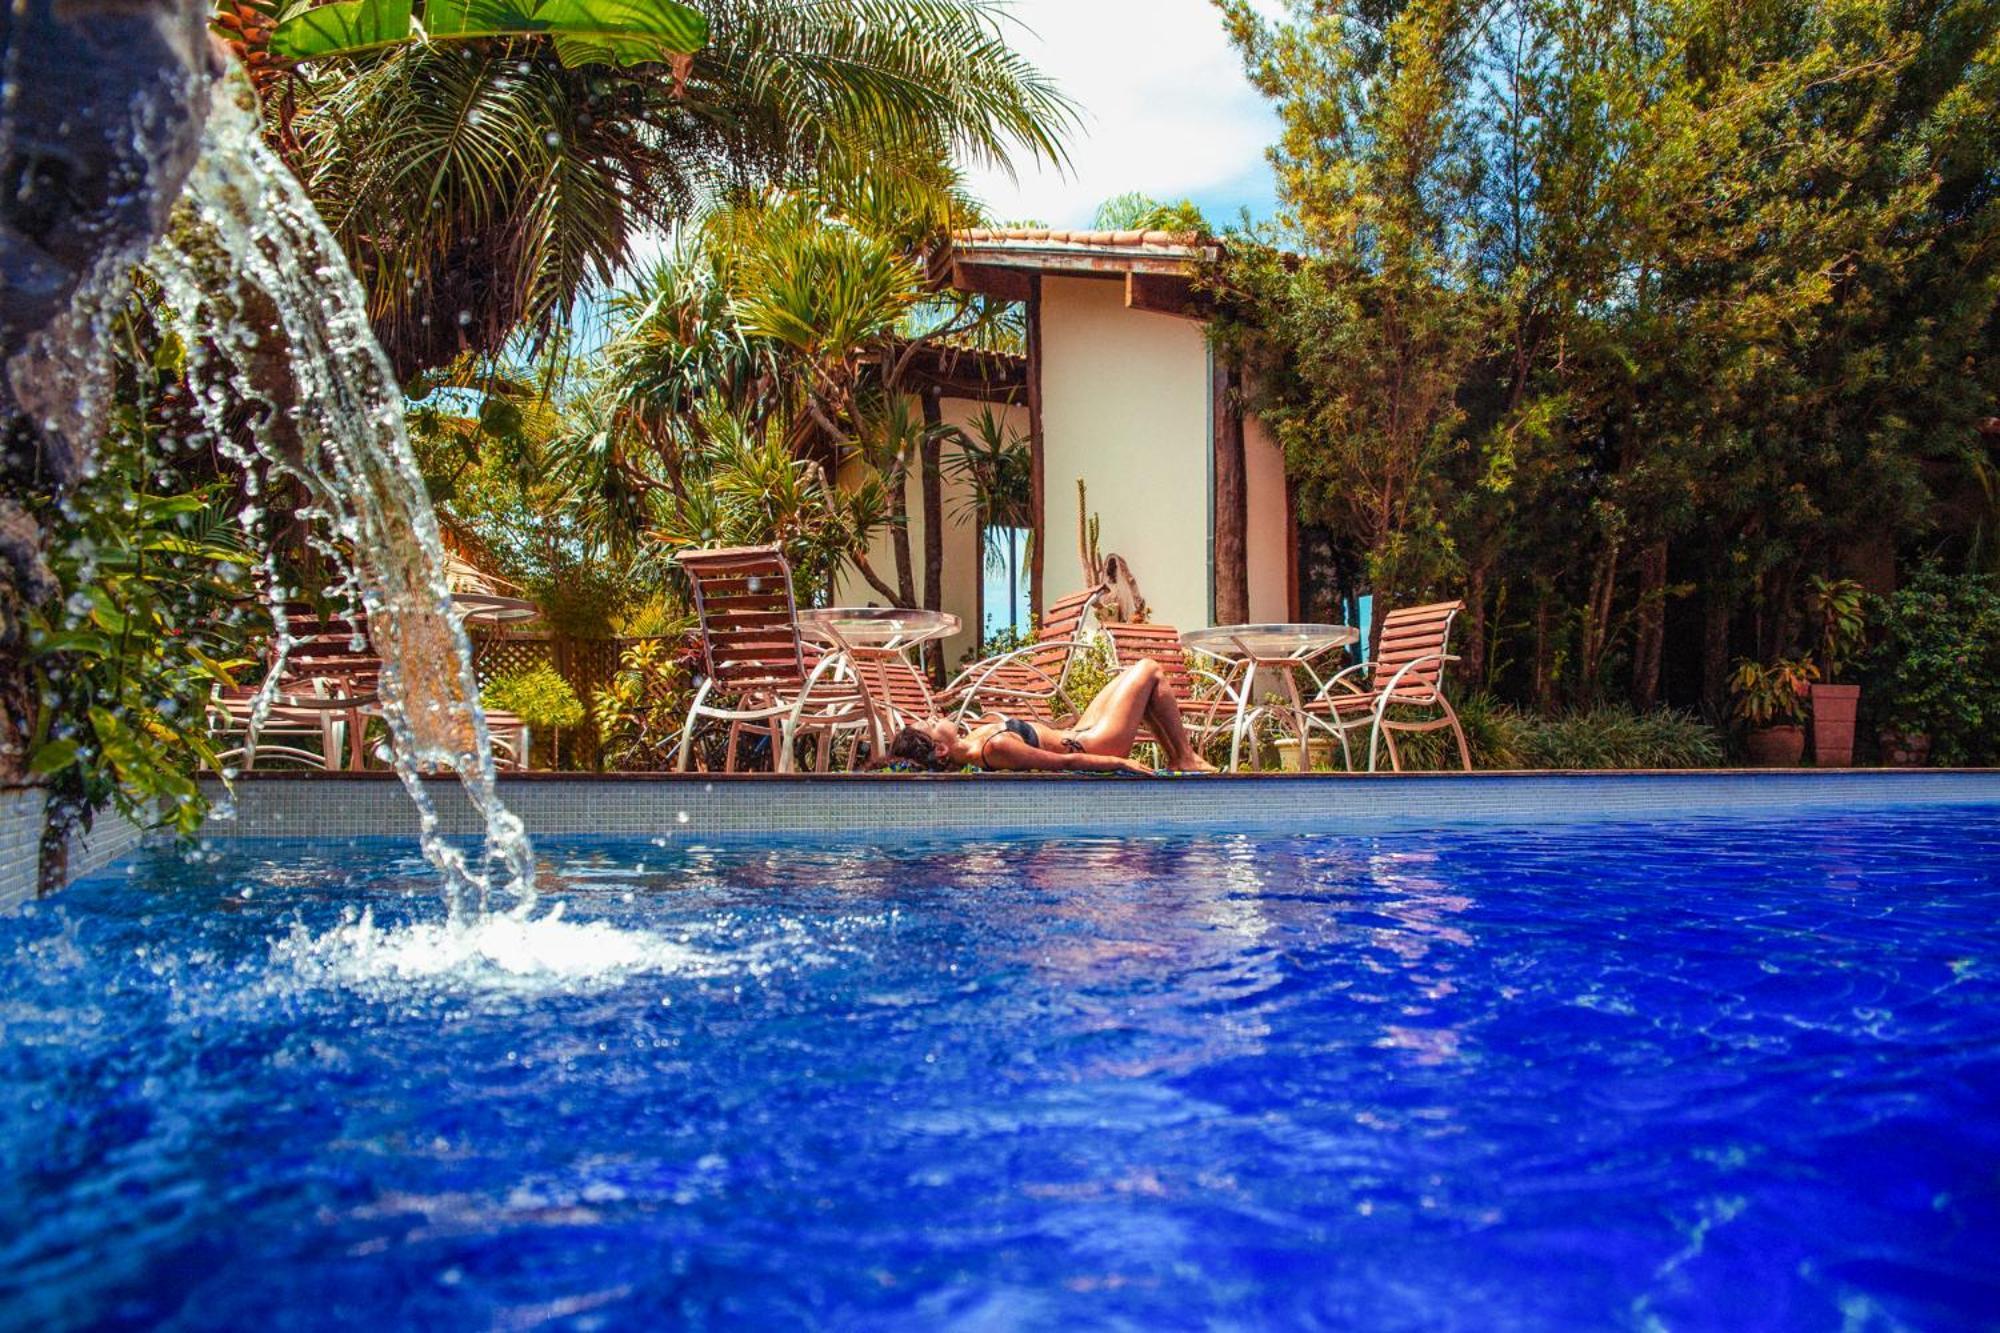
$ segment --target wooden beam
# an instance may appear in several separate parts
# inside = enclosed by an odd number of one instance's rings
[[[1302,620],[1300,600],[1300,542],[1295,499],[1295,488],[1288,475],[1284,481],[1286,532],[1286,595],[1288,620],[1295,623]]]
[[[1195,289],[1191,278],[1184,275],[1161,275],[1134,271],[1126,274],[1126,306],[1131,309],[1201,320],[1209,318],[1208,304]]]
[[[1016,267],[955,261],[951,269],[951,285],[959,291],[982,294],[1011,302],[1026,302],[1039,276],[1035,272]]]
[[[1247,551],[1248,498],[1245,429],[1239,403],[1241,376],[1235,368],[1217,360],[1212,376],[1211,388],[1214,429],[1214,522],[1215,616],[1218,624],[1241,624],[1249,619]]]
[[[1039,621],[1043,606],[1044,549],[1046,545],[1046,501],[1042,366],[1043,362],[1042,285],[1039,275],[1034,275],[1025,301],[1027,392],[1030,434],[1030,473],[1032,522],[1030,549],[1030,613]]]

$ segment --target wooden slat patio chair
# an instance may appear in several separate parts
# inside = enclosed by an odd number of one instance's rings
[[[970,665],[936,696],[936,702],[960,721],[991,711],[1001,711],[1024,720],[1056,724],[1065,720],[1061,691],[1075,663],[1091,646],[1087,622],[1105,589],[1098,587],[1059,599],[1046,608],[1033,643]]]
[[[686,772],[696,731],[704,720],[731,724],[725,771],[735,771],[738,741],[746,732],[770,737],[775,771],[791,772],[794,741],[802,734],[818,733],[823,765],[836,734],[869,732],[873,724],[866,697],[846,670],[844,655],[817,652],[800,638],[790,567],[778,547],[744,547],[682,552],[675,557],[692,583],[702,638],[704,673],[681,736],[676,767]]]
[[[1199,746],[1216,735],[1233,730],[1237,717],[1237,701],[1232,680],[1191,660],[1175,627],[1156,623],[1100,622],[1099,629],[1109,643],[1112,666],[1121,671],[1146,658],[1160,663],[1165,683],[1173,690],[1185,727]],[[1139,739],[1157,744],[1149,726],[1142,726]],[[1247,663],[1236,663],[1229,670],[1240,675]]]
[[[877,754],[883,752],[890,737],[903,727],[943,714],[925,672],[900,649],[854,647],[849,653],[853,669],[877,720],[875,741]]]
[[[286,630],[291,643],[280,662],[275,635],[269,646],[267,670],[282,672],[272,704],[253,745],[249,732],[260,688],[218,690],[211,707],[224,739],[240,737],[240,743],[222,751],[221,757],[250,772],[260,758],[300,763],[329,770],[364,766],[367,710],[377,704],[382,664],[368,643],[365,620],[321,615],[303,603],[286,607]]]
[[[338,769],[345,749],[344,732],[335,710],[296,703],[283,692],[275,697],[252,744],[251,730],[260,687],[241,686],[216,689],[209,704],[210,724],[218,739],[217,758],[223,764],[246,772],[275,763],[292,764],[319,770]],[[298,683],[310,689],[310,682]]]
[[[1308,724],[1335,736],[1352,766],[1347,734],[1365,729],[1369,732],[1368,772],[1377,771],[1379,747],[1386,743],[1394,771],[1402,771],[1394,733],[1422,733],[1448,729],[1453,733],[1465,771],[1473,767],[1463,728],[1444,690],[1444,668],[1459,658],[1447,652],[1450,629],[1465,603],[1453,601],[1392,610],[1384,619],[1373,660],[1354,665],[1331,677],[1305,706]],[[1392,710],[1435,711],[1435,716],[1414,719],[1393,714]]]

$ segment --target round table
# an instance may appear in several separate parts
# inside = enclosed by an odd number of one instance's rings
[[[467,625],[492,625],[534,619],[541,613],[535,603],[523,599],[483,593],[461,593],[452,595],[453,608]]]
[[[902,650],[928,641],[950,637],[961,629],[962,622],[957,615],[932,610],[876,607],[829,607],[800,610],[796,616],[801,632],[842,649]]]
[[[1323,654],[1359,642],[1361,632],[1353,626],[1315,623],[1228,624],[1182,632],[1183,647],[1220,658],[1249,663],[1235,692],[1237,706],[1229,766],[1233,771],[1240,762],[1242,743],[1258,711],[1251,703],[1258,671],[1275,670],[1283,680],[1290,705],[1286,711],[1298,741],[1301,771],[1308,769],[1308,728],[1306,706],[1298,687],[1296,670]]]

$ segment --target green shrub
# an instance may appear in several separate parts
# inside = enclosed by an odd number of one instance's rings
[[[1707,768],[1722,764],[1725,753],[1723,734],[1691,714],[1667,710],[1640,713],[1626,706],[1605,706],[1548,717],[1531,716],[1482,694],[1469,697],[1457,705],[1476,769],[1578,770]],[[1459,765],[1455,744],[1448,731],[1397,736],[1405,770],[1456,769]],[[1363,730],[1350,734],[1357,769],[1366,766],[1367,733]],[[1386,753],[1378,765],[1387,768]]]
[[[548,666],[537,666],[497,677],[486,684],[481,693],[483,707],[515,714],[533,731],[548,731],[575,727],[583,722],[586,715],[584,706],[573,689],[558,673]]]
[[[1641,713],[1625,706],[1608,706],[1544,719],[1526,719],[1519,753],[1519,767],[1537,769],[1677,769],[1717,767],[1724,761],[1724,735],[1692,714],[1667,709]]]
[[[694,696],[699,652],[686,637],[678,636],[638,640],[622,651],[619,671],[608,687],[599,691],[594,698],[594,720],[601,741],[603,763],[614,770],[651,771],[669,768],[675,759],[679,737]]]
[[[32,700],[27,768],[49,788],[42,871],[54,883],[65,839],[112,806],[139,824],[163,826],[190,838],[202,827],[209,805],[196,780],[197,767],[219,768],[207,712],[213,691],[250,665],[243,607],[252,559],[235,516],[242,501],[226,483],[204,478],[201,460],[176,456],[160,439],[175,417],[165,397],[182,370],[178,341],[153,339],[128,313],[114,325],[115,393],[93,471],[61,504],[36,504],[32,513],[55,538],[48,559],[55,594],[28,611],[26,667]]]
[[[1867,660],[1866,697],[1882,724],[1931,737],[1933,762],[1946,765],[2000,763],[2000,585],[1991,575],[1949,575],[1927,567],[1891,596],[1872,600],[1872,618],[1882,633]]]

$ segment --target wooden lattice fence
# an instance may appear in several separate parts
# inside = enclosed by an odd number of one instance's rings
[[[597,694],[611,685],[620,667],[621,654],[635,639],[575,639],[544,635],[491,635],[473,637],[474,667],[482,687],[492,679],[547,666],[564,679],[588,709],[593,709]],[[563,749],[572,764],[589,767],[595,764],[598,742],[593,725],[587,722],[562,738]],[[558,738],[542,734],[535,738],[535,766],[559,767],[554,748]]]

